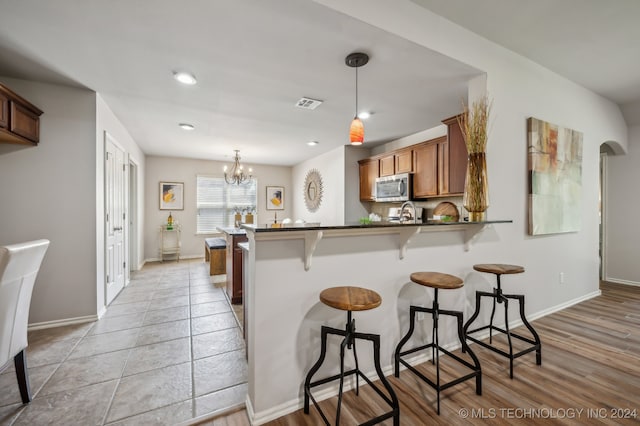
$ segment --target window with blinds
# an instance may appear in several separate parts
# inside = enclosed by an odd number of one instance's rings
[[[239,185],[233,184],[227,184],[223,178],[197,175],[197,233],[213,233],[217,232],[216,227],[230,227],[234,226],[234,215],[236,210],[242,211],[244,209],[251,208],[255,209],[257,205],[257,183],[256,179],[251,179],[248,183]]]

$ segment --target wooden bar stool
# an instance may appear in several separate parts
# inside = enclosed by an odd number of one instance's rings
[[[459,311],[440,310],[438,300],[438,289],[448,290],[460,288],[464,285],[461,279],[452,275],[436,272],[417,272],[411,274],[410,279],[414,283],[434,289],[434,300],[431,308],[410,305],[410,326],[409,330],[396,347],[395,354],[395,377],[399,377],[401,363],[437,391],[437,413],[440,414],[440,392],[469,379],[476,377],[476,392],[478,396],[482,394],[481,371],[479,360],[467,345],[463,329],[463,313]],[[454,316],[457,320],[458,336],[461,343],[463,352],[467,352],[472,359],[471,363],[441,347],[438,338],[438,321],[440,315]],[[423,312],[432,314],[433,321],[432,342],[412,349],[402,351],[402,348],[410,338],[414,331],[417,312]],[[428,348],[432,348],[432,362],[436,367],[436,382],[432,381],[408,363],[402,357]],[[440,372],[439,355],[440,351],[469,368],[472,372],[444,384],[440,384]]]
[[[527,320],[525,316],[525,311],[524,307],[525,303],[524,295],[519,295],[503,294],[501,287],[501,282],[500,277],[504,274],[517,274],[522,273],[526,270],[522,266],[505,264],[477,264],[472,267],[477,271],[495,274],[497,279],[497,287],[490,293],[488,292],[476,291],[476,305],[474,313],[464,326],[464,331],[468,339],[501,355],[510,359],[510,378],[513,379],[513,363],[514,359],[535,350],[536,352],[536,361],[537,365],[541,365],[541,342],[537,333]],[[514,299],[519,301],[519,310],[521,319],[533,337],[533,339],[509,331],[508,308],[509,299]],[[490,297],[493,301],[493,305],[489,325],[473,329],[469,331],[468,329],[480,313],[481,297]],[[509,349],[508,353],[492,345],[492,335],[493,329],[507,335]],[[493,321],[496,309],[496,303],[500,304],[504,303],[505,321],[505,329],[500,328],[493,325]],[[529,343],[531,346],[516,353],[513,352],[512,337],[516,338],[522,341]],[[489,344],[468,335],[485,329],[489,329]]]
[[[304,413],[309,415],[309,400],[310,398],[326,425],[330,424],[311,393],[311,388],[320,385],[339,379],[339,390],[335,425],[339,426],[344,377],[354,374],[356,375],[356,395],[359,395],[359,377],[362,377],[393,409],[362,424],[365,425],[372,425],[393,417],[393,426],[399,426],[399,402],[391,386],[385,377],[380,364],[380,336],[376,334],[368,334],[356,332],[355,321],[352,317],[352,311],[359,311],[373,309],[381,305],[381,296],[373,290],[357,287],[343,286],[324,289],[320,295],[320,300],[325,304],[333,308],[347,311],[347,322],[344,330],[323,326],[321,330],[321,351],[319,359],[312,367],[306,377],[304,388],[305,392],[304,405]],[[340,373],[329,377],[312,382],[312,377],[322,365],[326,354],[327,338],[329,334],[344,336],[340,349]],[[374,351],[374,363],[376,371],[389,396],[385,394],[360,371],[356,352],[356,339],[368,340],[373,343]],[[354,350],[355,369],[344,372],[344,364],[345,348]]]

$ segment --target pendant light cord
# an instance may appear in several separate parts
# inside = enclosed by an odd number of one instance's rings
[[[355,104],[356,106],[355,117],[358,117],[358,68],[356,65],[355,69],[356,79],[355,86],[356,86],[355,101],[356,101]]]

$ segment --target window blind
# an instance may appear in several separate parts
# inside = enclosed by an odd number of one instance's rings
[[[239,185],[233,184],[227,184],[224,178],[199,175],[197,177],[197,233],[213,233],[217,232],[216,227],[230,227],[234,226],[234,215],[236,210],[240,211],[251,208],[255,209],[257,205],[257,183],[256,179],[251,179],[247,183]]]

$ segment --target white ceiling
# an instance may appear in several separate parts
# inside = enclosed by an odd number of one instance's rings
[[[490,40],[524,56],[615,102],[621,106],[628,124],[640,124],[640,0],[419,0],[410,0],[437,14]]]
[[[466,81],[480,71],[307,0],[181,0],[55,0],[0,0],[0,75],[84,87],[100,93],[146,154],[228,160],[237,148],[246,163],[291,165],[348,143],[348,127],[355,110],[355,71],[344,64],[345,55],[360,50],[371,55],[370,63],[359,70],[359,103],[362,110],[372,110],[373,116],[365,122],[366,142],[370,146],[435,126],[443,119],[460,111],[466,92]],[[640,0],[535,0],[411,0],[529,58],[625,106],[626,111],[637,111],[640,124],[640,42]],[[198,86],[182,87],[171,78],[173,70],[186,69],[198,76]],[[314,112],[293,107],[302,95],[325,101]],[[193,123],[197,130],[187,133],[178,127],[179,122]],[[321,142],[316,148],[305,145],[310,139]]]
[[[348,129],[355,112],[355,70],[346,66],[345,57],[356,50],[370,54],[370,62],[359,70],[359,106],[374,112],[365,123],[365,140],[369,146],[430,128],[460,111],[467,94],[467,81],[480,71],[310,1],[271,0],[267,1],[245,0],[145,0],[112,0],[108,1],[62,0],[43,2],[39,0],[0,1],[0,75],[83,86],[99,92],[146,154],[226,160],[239,148],[244,163],[291,165],[348,143]],[[173,70],[191,70],[199,80],[197,86],[182,86],[172,79]],[[295,108],[296,101],[304,96],[325,101],[314,111]],[[193,123],[197,129],[188,133],[178,127],[179,122]],[[315,148],[306,145],[311,139],[320,142]]]

